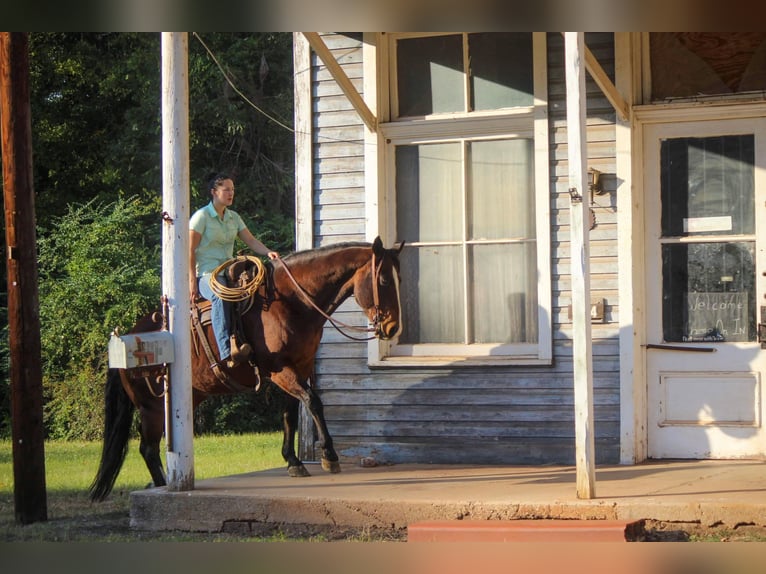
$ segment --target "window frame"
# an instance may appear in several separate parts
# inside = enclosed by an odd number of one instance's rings
[[[368,212],[372,229],[379,229],[385,237],[396,238],[395,146],[451,142],[475,141],[499,139],[527,138],[533,140],[537,257],[538,343],[488,344],[423,344],[401,345],[396,341],[371,341],[368,346],[368,362],[370,366],[511,365],[548,365],[552,363],[551,214],[549,163],[550,159],[548,118],[546,33],[533,33],[533,60],[534,92],[533,105],[504,109],[446,113],[392,119],[396,95],[396,42],[403,38],[438,36],[434,33],[371,33],[365,36],[365,97],[369,103],[376,104],[379,121],[377,133],[367,132],[365,160]],[[466,77],[464,83],[466,91],[471,79]]]

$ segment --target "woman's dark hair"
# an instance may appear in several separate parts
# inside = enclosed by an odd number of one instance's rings
[[[225,173],[213,173],[208,176],[208,188],[207,186],[208,191],[212,191],[214,189],[225,180],[233,178]]]

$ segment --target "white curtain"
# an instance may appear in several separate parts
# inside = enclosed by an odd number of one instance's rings
[[[408,326],[400,339],[401,343],[500,343],[537,341],[536,257],[532,143],[528,140],[515,139],[404,146],[397,148],[397,221],[399,237],[413,243],[425,244],[405,250],[402,260],[404,280],[411,282],[404,290],[402,302]]]

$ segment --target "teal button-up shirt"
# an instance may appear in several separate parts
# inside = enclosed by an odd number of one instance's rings
[[[219,217],[212,202],[196,211],[190,219],[190,229],[201,235],[201,241],[195,252],[196,262],[196,273],[198,277],[211,272],[221,264],[232,257],[235,239],[240,231],[246,227],[240,215],[231,209],[225,209],[223,218]]]

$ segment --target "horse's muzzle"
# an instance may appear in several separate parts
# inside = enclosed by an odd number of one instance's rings
[[[400,323],[397,321],[384,321],[379,323],[377,327],[377,334],[380,339],[384,340],[388,340],[393,338],[399,333],[400,329]]]

